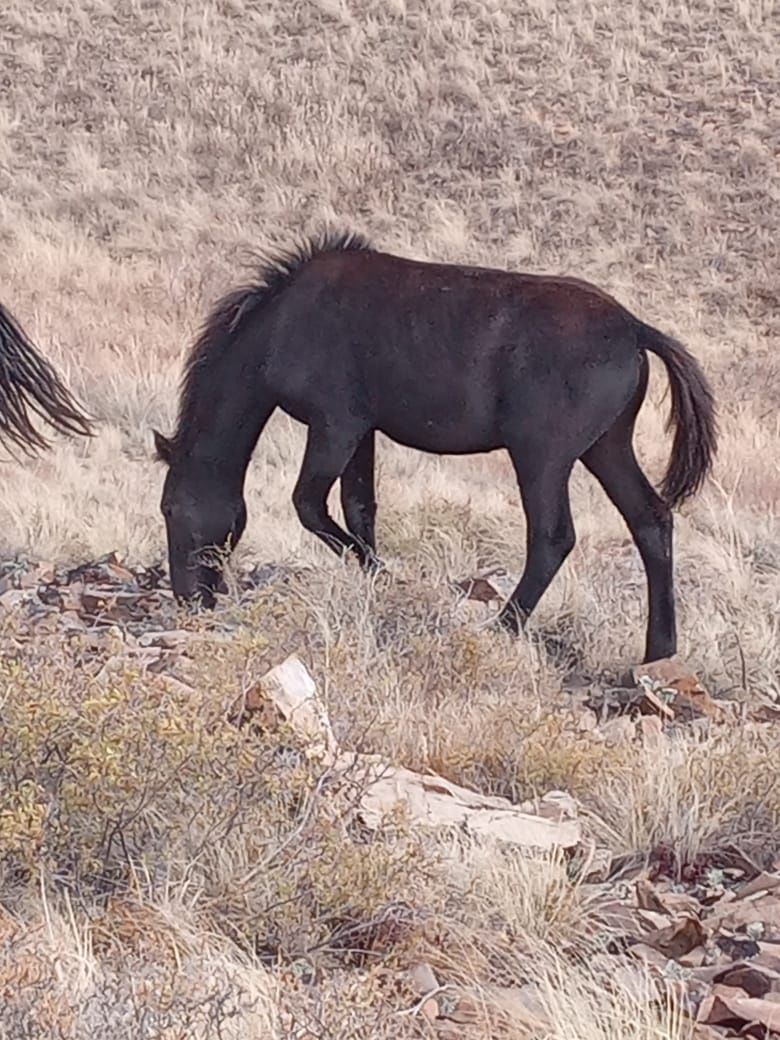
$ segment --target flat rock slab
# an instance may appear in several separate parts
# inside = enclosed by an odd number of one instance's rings
[[[574,800],[564,791],[551,791],[537,802],[517,805],[504,798],[487,796],[455,784],[436,774],[421,774],[389,762],[377,755],[343,751],[339,748],[315,683],[302,661],[294,654],[249,686],[233,713],[237,721],[244,721],[248,715],[258,713],[268,721],[268,707],[272,707],[306,744],[308,752],[330,768],[334,775],[348,778],[359,787],[358,811],[366,826],[377,828],[400,807],[413,824],[430,827],[453,827],[463,832],[496,839],[522,847],[543,849],[576,847],[581,841],[581,825]]]

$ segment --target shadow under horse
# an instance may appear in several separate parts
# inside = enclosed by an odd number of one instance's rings
[[[155,432],[157,454],[168,466],[161,506],[166,523],[171,580],[176,597],[212,605],[220,580],[219,553],[236,545],[245,527],[244,476],[259,435],[277,406],[308,427],[306,450],[292,498],[301,523],[338,552],[353,551],[365,567],[375,566],[374,438],[377,430],[403,445],[439,455],[508,450],[513,463],[527,521],[526,561],[521,580],[498,616],[511,631],[519,631],[576,542],[567,484],[578,459],[593,473],[626,521],[646,569],[649,604],[644,660],[663,659],[676,653],[671,509],[696,492],[709,472],[716,447],[715,409],[711,390],[696,360],[680,343],[641,321],[600,289],[577,279],[415,261],[379,252],[356,235],[327,235],[267,259],[255,282],[224,297],[213,309],[186,362],[177,427],[171,439]],[[639,467],[632,444],[635,421],[648,384],[648,351],[658,356],[667,368],[671,391],[672,454],[659,496]],[[339,477],[346,531],[328,514],[327,495]]]
[[[92,436],[92,422],[81,409],[52,366],[38,351],[20,325],[4,306],[0,303],[0,443],[19,448],[28,455],[49,447],[49,441],[34,425],[34,416],[40,418],[54,430],[65,435]]]

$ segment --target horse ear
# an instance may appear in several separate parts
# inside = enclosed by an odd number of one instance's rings
[[[158,460],[170,466],[172,452],[172,442],[158,431],[153,429],[153,435],[156,454]]]

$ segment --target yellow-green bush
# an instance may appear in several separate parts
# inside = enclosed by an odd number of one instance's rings
[[[264,734],[251,724],[237,728],[229,719],[231,685],[247,654],[257,653],[258,641],[238,636],[234,645],[209,649],[209,669],[195,691],[128,670],[105,682],[84,674],[61,651],[30,653],[0,669],[0,899],[41,880],[91,899],[144,881],[149,898],[182,884],[198,889],[200,910],[211,926],[249,950],[292,956],[327,948],[329,935],[346,921],[373,915],[389,902],[415,899],[425,872],[423,845],[398,828],[381,837],[355,830],[350,799],[341,799],[284,729]]]

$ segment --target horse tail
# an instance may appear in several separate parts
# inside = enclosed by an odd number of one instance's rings
[[[38,415],[56,431],[68,435],[92,436],[92,421],[83,413],[51,365],[38,352],[21,327],[0,303],[0,440],[11,442],[29,453],[34,449],[46,449],[49,442],[33,425],[30,412]]]
[[[666,428],[674,428],[673,446],[668,468],[661,485],[662,496],[671,507],[677,506],[699,490],[712,466],[717,447],[717,427],[714,397],[710,386],[697,360],[681,343],[651,327],[643,324],[640,333],[640,345],[658,356],[666,366],[671,392],[671,406]]]

